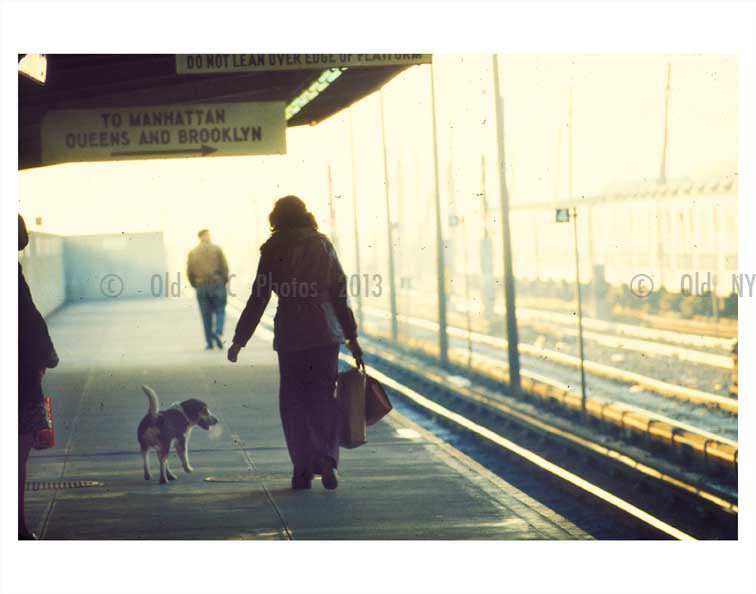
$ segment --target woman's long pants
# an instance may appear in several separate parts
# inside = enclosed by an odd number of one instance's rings
[[[284,433],[288,449],[294,468],[294,476],[310,473],[320,474],[323,457],[331,458],[334,465],[338,466],[339,444],[339,410],[335,394],[338,366],[339,344],[334,344],[301,351],[278,352],[280,381],[279,404]]]

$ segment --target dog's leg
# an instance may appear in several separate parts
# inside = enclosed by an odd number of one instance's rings
[[[169,481],[170,480],[176,480],[177,476],[170,470],[168,456],[166,456],[165,464],[166,470],[166,475]]]
[[[169,478],[175,478],[175,476],[172,477],[170,472],[168,468],[168,457],[170,450],[170,444],[162,443],[160,448],[158,452],[160,463],[160,483],[163,484],[167,483]]]
[[[158,454],[160,465],[160,484],[164,484],[167,483],[166,468],[167,457],[160,451]]]
[[[188,455],[188,436],[183,435],[178,437],[176,441],[176,449],[183,466],[183,468],[187,473],[191,473],[193,470],[189,462]]]
[[[171,445],[171,441],[165,444],[164,445],[165,466],[166,472],[166,476],[168,480],[176,480],[177,476],[171,471],[169,464],[170,449]]]
[[[149,458],[149,448],[143,449],[141,451],[143,459],[144,471],[144,476],[145,480],[151,480],[151,474]]]

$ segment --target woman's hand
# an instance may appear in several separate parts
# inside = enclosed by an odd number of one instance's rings
[[[228,350],[227,357],[230,362],[237,362],[238,355],[242,347],[236,344],[232,344]]]
[[[349,349],[355,360],[357,367],[364,369],[363,352],[356,338],[351,340],[347,340],[346,343],[347,348]]]

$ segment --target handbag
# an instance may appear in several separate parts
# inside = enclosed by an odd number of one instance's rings
[[[337,384],[337,396],[340,414],[340,446],[349,449],[357,448],[367,442],[366,435],[365,400],[366,375],[364,371],[358,368],[353,368],[347,371],[338,373]]]
[[[377,380],[370,376],[366,376],[365,399],[365,417],[367,426],[373,425],[379,421],[393,409],[392,405],[383,387]]]
[[[38,430],[34,432],[32,447],[37,450],[42,450],[52,448],[55,444],[51,397],[45,395],[43,405],[44,416],[47,427]]]

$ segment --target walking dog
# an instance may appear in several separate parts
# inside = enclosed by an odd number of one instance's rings
[[[144,464],[144,480],[151,480],[149,457],[149,449],[156,449],[160,465],[160,483],[165,484],[169,480],[176,480],[176,475],[169,469],[168,458],[172,442],[175,442],[175,448],[186,473],[193,472],[188,457],[188,443],[192,428],[197,425],[206,430],[218,423],[218,419],[210,412],[206,404],[198,399],[188,399],[160,411],[158,397],[153,388],[143,385],[142,389],[147,396],[149,404],[148,411],[139,424],[137,433]]]

